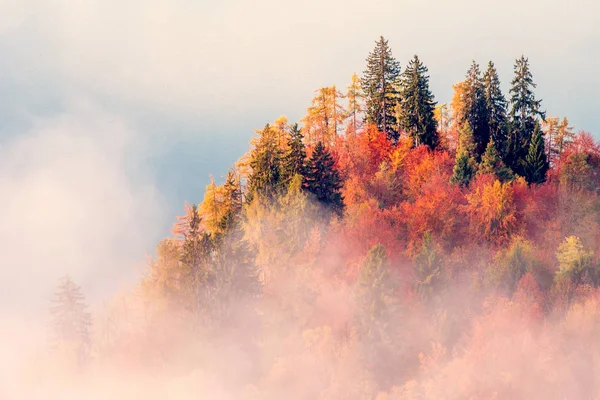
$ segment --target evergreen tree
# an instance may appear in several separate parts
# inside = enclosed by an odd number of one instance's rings
[[[252,171],[248,179],[248,191],[245,199],[250,202],[257,196],[261,198],[271,199],[279,192],[282,181],[282,152],[276,141],[273,130],[268,123],[260,133],[260,137],[258,143],[251,153],[249,165]]]
[[[53,350],[69,350],[73,352],[78,363],[84,363],[89,356],[91,344],[90,332],[92,323],[90,314],[87,310],[85,299],[80,287],[73,282],[69,276],[65,276],[60,281],[57,292],[54,294],[53,304],[50,309],[51,318],[50,333],[50,343]]]
[[[402,75],[400,87],[400,126],[411,135],[414,140],[415,145],[425,144],[434,150],[438,143],[437,125],[434,112],[436,103],[429,87],[429,77],[427,74],[428,69],[423,64],[416,54],[413,59],[409,63]]]
[[[432,237],[431,232],[428,231],[424,234],[422,247],[414,257],[416,284],[416,290],[422,297],[427,298],[433,294],[441,283],[442,277],[442,258],[438,248]]]
[[[400,70],[400,65],[393,56],[387,40],[382,37],[376,43],[375,49],[369,55],[367,59],[367,68],[364,72],[361,82],[362,88],[366,98],[366,121],[377,126],[379,130],[387,134],[390,139],[397,140],[399,136],[397,129],[397,122],[395,113],[395,109],[397,102],[397,86],[399,82]]]
[[[525,162],[525,177],[528,183],[533,184],[539,184],[545,182],[547,173],[549,166],[545,150],[544,138],[539,123],[536,123],[534,130],[533,136],[531,140],[528,153]]]
[[[343,198],[340,191],[342,187],[342,180],[335,166],[334,160],[330,152],[319,142],[316,146],[307,164],[304,186],[307,191],[313,195],[321,203],[326,205],[339,215],[341,215],[344,207]]]
[[[490,138],[494,140],[496,151],[497,149],[502,157],[505,151],[507,139],[507,131],[506,100],[500,88],[500,81],[494,63],[490,61],[487,69],[483,76],[487,120],[490,134]]]
[[[474,60],[466,76],[465,87],[466,91],[464,96],[464,120],[462,123],[468,122],[472,130],[474,144],[475,144],[475,158],[478,162],[481,156],[484,152],[490,137],[490,131],[488,121],[485,92],[484,83],[480,73],[479,66]]]
[[[492,138],[489,142],[478,169],[477,174],[494,174],[502,183],[513,179],[513,173],[503,162],[495,145],[495,142]]]
[[[540,111],[541,104],[541,100],[536,100],[533,90],[536,86],[529,68],[528,60],[523,56],[517,60],[514,67],[515,75],[511,83],[512,86],[510,90],[511,98],[510,123],[510,127],[507,150],[505,161],[510,168],[516,173],[522,176],[525,175],[524,167],[526,158],[534,130],[539,116],[545,121],[545,112]]]
[[[468,185],[475,173],[475,157],[474,159],[475,145],[473,139],[473,134],[469,123],[465,122],[461,130],[459,137],[459,143],[456,155],[456,160],[451,181],[453,183],[463,186],[468,186]]]
[[[283,157],[283,165],[284,179],[288,184],[296,174],[303,175],[305,174],[305,170],[306,154],[302,131],[299,129],[298,124],[294,124],[291,128],[289,133],[287,149]]]
[[[229,170],[226,180],[223,186],[223,206],[224,210],[220,222],[220,227],[222,232],[226,233],[237,228],[241,215],[243,206],[240,180],[234,170]]]

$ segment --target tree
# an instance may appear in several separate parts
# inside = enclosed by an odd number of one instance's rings
[[[249,164],[252,171],[248,179],[248,188],[246,199],[250,203],[257,195],[259,198],[272,199],[280,190],[282,179],[282,150],[277,144],[274,130],[268,123],[262,131],[258,132],[260,136],[255,148],[251,151]]]
[[[287,145],[287,149],[283,157],[283,172],[285,181],[289,184],[291,180],[296,174],[303,175],[305,174],[306,153],[303,141],[303,135],[297,124],[294,124],[290,130]]]
[[[416,282],[416,287],[417,291],[422,297],[426,298],[430,296],[441,282],[442,266],[442,259],[438,248],[433,240],[431,232],[427,231],[423,237],[423,243],[420,249],[414,258]]]
[[[541,105],[541,100],[536,100],[533,90],[536,86],[529,68],[528,60],[523,56],[516,61],[514,68],[515,75],[511,83],[512,86],[510,90],[511,98],[510,123],[510,128],[505,163],[517,174],[524,176],[525,159],[530,145],[531,140],[539,116],[543,121],[545,118],[545,112],[540,111]]]
[[[525,160],[525,177],[528,183],[533,184],[539,184],[545,182],[547,172],[549,168],[549,164],[546,156],[544,139],[542,133],[539,123],[536,123],[534,132],[530,144],[528,153]]]
[[[367,122],[376,125],[378,129],[387,134],[390,139],[397,140],[399,135],[395,113],[395,109],[397,102],[397,86],[399,82],[400,70],[400,65],[393,56],[387,40],[381,36],[374,49],[369,55],[367,59],[367,68],[364,72],[361,82],[362,88],[366,98],[366,114],[365,118]]]
[[[423,64],[416,54],[402,74],[400,86],[400,125],[413,139],[416,146],[423,144],[429,146],[433,151],[438,143],[437,125],[434,113],[436,103],[429,87],[429,77],[427,74],[428,69]]]
[[[318,201],[332,209],[336,214],[341,215],[344,208],[343,198],[341,194],[342,182],[340,175],[335,166],[335,162],[330,152],[319,142],[315,148],[308,162],[304,184],[305,189],[315,197]]]
[[[500,152],[501,158],[504,154],[507,140],[507,122],[506,109],[507,103],[500,87],[500,81],[494,63],[490,61],[487,69],[483,76],[485,103],[486,101],[486,111],[488,127],[489,127],[490,137],[494,141],[496,149]]]
[[[61,351],[73,352],[76,359],[79,364],[86,362],[90,353],[91,343],[90,332],[92,323],[90,314],[87,310],[85,299],[80,287],[71,280],[70,276],[64,276],[60,281],[57,290],[54,295],[53,304],[50,309],[51,318],[50,333],[51,346],[54,351]]]
[[[561,244],[558,248],[556,253],[556,257],[559,263],[559,269],[556,274],[556,280],[568,279],[576,285],[586,281],[592,284],[596,284],[600,278],[598,265],[594,262],[593,251],[585,249],[580,238],[575,236],[568,236]]]
[[[456,155],[456,160],[451,181],[462,186],[467,186],[474,175],[476,162],[474,157],[475,145],[473,141],[473,134],[469,123],[465,122],[461,130],[459,138],[459,143]]]
[[[485,153],[483,154],[481,162],[478,169],[477,174],[489,174],[493,175],[502,182],[506,182],[514,178],[512,171],[503,162],[495,145],[495,142],[492,138],[488,143]]]
[[[321,141],[329,145],[333,145],[337,136],[339,126],[343,123],[344,117],[344,112],[343,108],[337,101],[344,96],[333,86],[331,87],[322,87],[317,92],[317,96],[313,98],[311,106],[307,109],[307,114],[304,119],[304,132],[309,143],[314,143]]]
[[[218,237],[224,235],[232,228],[236,225],[242,210],[242,198],[241,187],[239,178],[234,170],[229,170],[225,183],[221,186],[217,186],[212,178],[211,182],[206,188],[204,199],[199,208],[200,215],[207,231]]]
[[[573,129],[569,124],[568,118],[563,118],[562,121],[557,117],[552,118],[548,117],[543,124],[543,131],[547,139],[545,140],[549,164],[554,165],[555,161],[561,157],[569,145],[573,143],[575,136]]]
[[[347,131],[351,134],[356,134],[360,125],[360,121],[359,117],[364,110],[364,107],[362,103],[364,96],[361,89],[360,79],[356,73],[354,73],[351,78],[351,82],[347,89],[348,89],[346,96],[348,100],[348,105],[346,117],[349,121]]]
[[[484,152],[490,137],[490,129],[488,124],[488,120],[484,82],[481,76],[478,64],[474,60],[467,74],[466,80],[464,81],[466,85],[464,119],[462,123],[468,122],[471,127],[473,134],[473,140],[475,145],[474,156],[478,162]]]

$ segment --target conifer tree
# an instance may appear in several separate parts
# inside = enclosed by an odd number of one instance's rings
[[[434,113],[436,103],[429,87],[429,77],[427,74],[428,69],[423,64],[416,54],[402,74],[400,89],[400,125],[413,139],[416,146],[423,144],[427,145],[433,150],[437,146],[438,142],[437,124]]]
[[[490,131],[488,121],[484,83],[480,73],[479,66],[474,60],[466,76],[465,87],[466,91],[464,96],[464,120],[462,123],[468,122],[472,130],[473,137],[473,141],[475,145],[475,159],[478,161],[484,152],[490,137]]]
[[[461,130],[459,137],[459,143],[456,155],[456,160],[451,181],[453,183],[463,186],[468,186],[468,185],[475,173],[475,164],[476,164],[474,155],[475,149],[475,145],[473,139],[473,134],[469,123],[465,122]]]
[[[321,140],[328,145],[333,145],[336,139],[338,133],[338,129],[343,122],[345,112],[341,104],[339,104],[339,100],[345,96],[338,91],[335,86],[330,87],[322,87],[317,92],[317,96],[313,98],[311,105],[307,110],[307,114],[304,118],[304,129],[308,142],[313,144]]]
[[[321,203],[331,208],[336,214],[341,215],[344,207],[343,198],[341,194],[342,182],[340,175],[335,166],[335,162],[330,152],[319,142],[313,151],[312,155],[308,161],[307,166],[304,184],[305,189],[314,196]]]
[[[379,130],[387,134],[390,139],[397,140],[399,136],[397,129],[397,122],[395,113],[395,109],[397,102],[397,86],[399,82],[400,70],[400,65],[393,56],[387,40],[381,36],[374,49],[369,55],[367,59],[367,68],[364,72],[361,82],[362,87],[366,100],[366,122],[376,125]]]
[[[545,182],[546,178],[546,174],[549,168],[547,157],[545,151],[545,145],[543,135],[539,123],[536,123],[533,135],[525,161],[525,177],[528,183],[533,184],[539,184]]]
[[[513,179],[513,172],[504,164],[496,147],[494,139],[490,139],[489,142],[478,169],[477,174],[494,174],[502,183]]]
[[[298,124],[294,124],[290,129],[288,138],[287,149],[283,157],[283,172],[286,183],[289,183],[296,174],[303,175],[305,174],[306,153],[303,141],[303,135],[301,130],[298,126]]]
[[[256,197],[270,199],[274,197],[280,190],[283,176],[282,172],[282,151],[277,143],[273,130],[268,123],[260,133],[260,137],[256,147],[251,151],[249,164],[252,171],[248,179],[248,190],[246,196],[246,201],[250,202]]]
[[[90,314],[87,310],[85,299],[80,287],[71,280],[70,276],[66,276],[61,279],[53,300],[53,304],[50,309],[51,318],[50,333],[50,345],[53,350],[65,349],[73,351],[78,363],[84,363],[87,359],[90,353],[91,343],[90,332],[92,323]]]
[[[356,134],[360,126],[360,116],[364,110],[362,100],[364,96],[361,89],[360,80],[357,74],[354,73],[351,78],[351,82],[347,89],[348,89],[346,96],[348,100],[348,108],[346,117],[349,121],[347,124],[347,131],[351,134]]]
[[[527,154],[535,127],[539,117],[545,121],[545,112],[541,111],[541,100],[536,100],[533,90],[536,86],[529,68],[529,61],[523,56],[516,61],[514,68],[515,75],[511,83],[512,86],[510,90],[511,97],[510,124],[507,151],[505,159],[506,164],[516,173],[522,176],[525,175],[524,167]]]
[[[494,141],[496,150],[503,156],[506,147],[507,137],[507,131],[506,100],[500,88],[500,81],[494,63],[490,61],[487,69],[483,76],[487,120],[490,133],[490,138]]]

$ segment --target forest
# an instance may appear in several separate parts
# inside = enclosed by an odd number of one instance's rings
[[[160,241],[144,275],[132,290],[116,294],[102,311],[90,313],[83,290],[67,276],[60,281],[50,313],[49,356],[29,365],[23,381],[39,395],[66,391],[76,398],[215,399],[599,399],[600,321],[600,146],[588,132],[574,130],[566,117],[546,116],[527,57],[516,58],[509,92],[504,95],[494,62],[482,67],[474,60],[457,84],[450,104],[438,104],[429,87],[428,69],[417,55],[403,66],[394,57],[387,41],[382,36],[368,55],[364,72],[352,75],[347,88],[319,87],[302,120],[294,124],[282,116],[257,130],[248,148],[218,185],[214,178],[196,204],[187,204],[175,221],[171,236]]]

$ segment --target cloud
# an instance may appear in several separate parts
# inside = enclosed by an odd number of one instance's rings
[[[0,252],[2,259],[0,270],[0,312],[17,313],[21,311],[46,311],[47,302],[59,277],[68,273],[83,286],[91,301],[97,301],[112,293],[117,286],[139,278],[141,264],[162,232],[161,198],[144,166],[142,137],[119,118],[78,101],[72,112],[52,118],[35,120],[31,129],[0,145]]]

